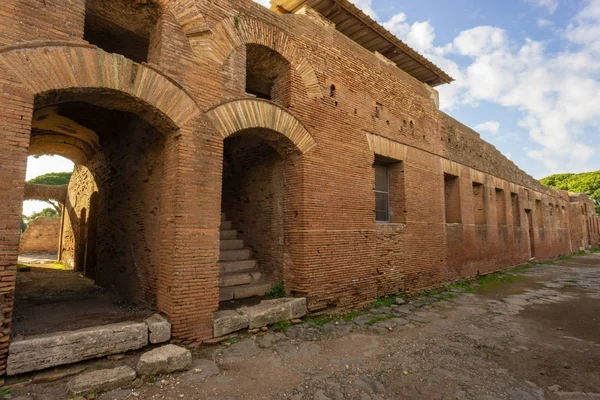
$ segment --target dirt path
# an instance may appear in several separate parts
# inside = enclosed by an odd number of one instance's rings
[[[384,306],[349,321],[330,322],[320,326],[309,323],[293,326],[284,333],[276,332],[248,337],[230,346],[203,347],[195,352],[195,368],[188,372],[139,382],[142,386],[101,394],[98,399],[292,399],[297,400],[362,399],[511,399],[518,400],[541,399],[600,399],[600,254],[592,254],[482,280],[479,286],[460,286],[438,295],[423,297],[404,305]],[[65,382],[27,386],[13,395],[29,393],[32,399],[64,398]],[[124,361],[135,364],[135,355],[130,355]]]

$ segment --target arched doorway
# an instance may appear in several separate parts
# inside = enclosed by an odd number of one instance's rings
[[[191,295],[188,286],[211,288],[216,277],[197,274],[199,262],[208,267],[216,266],[217,254],[207,256],[200,261],[193,258],[179,259],[185,255],[176,251],[179,237],[192,237],[186,244],[195,252],[212,249],[213,234],[189,235],[189,231],[198,229],[202,216],[194,214],[192,205],[181,200],[184,193],[201,193],[201,179],[185,182],[183,171],[203,156],[192,141],[192,133],[201,114],[194,100],[180,87],[155,70],[101,50],[72,46],[35,47],[0,53],[0,74],[9,77],[13,107],[0,110],[0,153],[3,158],[0,168],[0,198],[6,206],[0,213],[0,234],[7,239],[0,243],[0,270],[10,273],[5,278],[9,284],[0,288],[2,317],[9,322],[13,316],[14,288],[20,228],[18,223],[22,204],[27,153],[66,155],[78,164],[82,191],[72,190],[67,201],[75,211],[85,208],[89,222],[92,181],[98,186],[98,225],[96,251],[96,280],[113,291],[145,304],[152,304],[172,319],[173,335],[182,338],[208,337],[211,331],[212,311],[217,305],[217,293],[195,292]],[[68,124],[45,125],[55,117],[71,120]],[[157,261],[161,264],[159,273],[145,274]],[[86,264],[90,259],[90,246],[86,246],[82,258]],[[4,322],[2,335],[10,335],[10,323]],[[171,272],[177,270],[190,272],[185,278]],[[6,353],[0,351],[0,373]],[[176,216],[187,215],[185,227]],[[168,190],[159,187],[157,182],[169,184]],[[124,222],[114,216],[128,215]],[[105,263],[114,256],[119,262]],[[191,151],[186,157],[181,157],[182,151]],[[106,271],[116,272],[111,279]],[[157,167],[160,157],[164,168]],[[97,133],[98,142],[89,132]],[[169,197],[169,201],[163,202],[162,196]],[[119,158],[119,152],[128,154]],[[137,136],[137,144],[131,142]]]
[[[256,99],[245,99],[228,102],[209,110],[208,116],[224,139],[223,152],[222,217],[220,255],[220,298],[222,302],[239,300],[265,294],[273,284],[284,284],[286,292],[293,292],[299,282],[293,282],[294,251],[290,233],[298,226],[303,206],[302,185],[302,154],[317,144],[304,126],[287,110],[269,101]]]

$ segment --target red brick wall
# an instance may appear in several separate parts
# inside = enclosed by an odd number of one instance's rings
[[[83,44],[85,0],[8,0],[0,3],[0,46],[43,47],[35,56],[18,57],[13,48],[0,53],[0,133],[0,201],[7,206],[0,209],[0,290],[3,320],[0,353],[6,348],[10,326],[23,185],[34,95],[54,87],[98,86],[127,92],[128,104],[105,102],[103,107],[126,109],[153,122],[165,115],[182,122],[175,132],[164,131],[161,143],[134,125],[123,129],[89,165],[99,185],[111,198],[101,198],[99,233],[114,249],[98,246],[98,263],[112,262],[103,275],[112,279],[103,283],[139,301],[151,302],[155,296],[157,308],[170,316],[175,338],[202,339],[212,336],[212,316],[218,305],[218,255],[223,163],[223,137],[204,113],[228,99],[245,97],[245,43],[259,43],[279,52],[291,64],[288,76],[278,82],[286,107],[304,126],[317,144],[304,154],[292,151],[286,159],[283,225],[283,277],[287,291],[308,297],[309,308],[347,307],[370,301],[376,296],[403,290],[415,290],[439,283],[526,262],[532,254],[525,208],[534,210],[535,200],[540,200],[543,225],[534,219],[532,234],[538,259],[576,250],[582,240],[597,247],[598,236],[577,213],[578,203],[588,202],[587,221],[593,217],[590,201],[545,188],[481,139],[478,134],[437,109],[437,92],[338,33],[335,28],[307,15],[278,15],[249,0],[217,0],[209,2],[160,1],[165,7],[150,38],[149,60],[155,76],[144,66],[133,67],[99,51],[49,44],[66,40]],[[402,179],[393,184],[403,189],[404,200],[394,199],[393,208],[403,216],[386,225],[374,221],[374,155],[391,156],[367,138],[388,142],[396,161],[402,161]],[[461,223],[445,224],[444,172],[458,176]],[[485,225],[474,223],[473,182],[484,184]],[[503,189],[506,202],[506,225],[499,223],[495,189]],[[103,82],[116,70],[134,81]],[[511,192],[519,195],[517,207],[508,207]],[[189,97],[194,105],[169,109]],[[156,172],[149,178],[148,167],[162,165],[162,173]],[[555,213],[556,204],[569,215],[561,220]],[[514,226],[514,212],[519,213],[520,226]],[[77,260],[75,248],[64,252]],[[41,71],[52,71],[41,83]],[[330,97],[330,85],[336,85],[335,96]],[[272,141],[274,132],[261,136]],[[143,71],[144,81],[135,72]],[[45,63],[40,71],[35,63]]]
[[[61,222],[60,218],[44,217],[38,217],[33,221],[31,222],[21,236],[19,248],[19,253],[57,253],[60,233],[60,226]]]

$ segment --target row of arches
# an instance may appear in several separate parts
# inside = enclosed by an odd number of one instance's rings
[[[193,1],[148,0],[143,2],[87,0],[83,36],[84,41],[30,42],[0,49],[0,78],[13,106],[0,111],[1,132],[0,153],[9,155],[10,162],[0,162],[0,187],[12,189],[0,192],[0,200],[8,207],[0,216],[1,221],[18,221],[23,197],[24,173],[28,155],[57,154],[72,160],[76,166],[64,203],[64,228],[61,252],[64,261],[98,284],[137,303],[144,304],[168,315],[177,338],[198,339],[212,337],[212,317],[219,300],[219,213],[227,207],[238,221],[248,220],[248,204],[265,212],[274,210],[267,220],[272,237],[285,241],[293,222],[285,219],[285,208],[297,209],[302,194],[292,183],[301,182],[301,169],[293,163],[317,144],[304,125],[289,111],[292,74],[300,77],[307,97],[321,97],[321,89],[311,65],[286,35],[272,26],[250,18],[228,18],[210,30]],[[235,54],[244,53],[245,81],[238,89],[239,97],[211,106],[200,105],[187,89],[152,63],[159,33],[156,28],[165,11],[172,14],[186,36],[195,55],[226,67]],[[0,242],[0,267],[15,274],[19,234],[7,223],[0,231],[7,239]],[[284,280],[282,245],[266,246],[250,238],[249,242],[262,251],[260,260],[275,280]],[[11,321],[15,287],[1,288],[3,320]],[[252,198],[257,179],[261,180],[260,191],[272,194]],[[0,353],[0,371],[4,362]]]

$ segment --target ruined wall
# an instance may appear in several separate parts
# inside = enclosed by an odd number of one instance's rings
[[[572,252],[589,249],[590,247],[595,248],[599,247],[600,233],[598,224],[599,218],[596,214],[593,201],[584,195],[578,194],[570,194],[570,203],[567,208],[568,212],[568,217],[570,224],[570,230],[569,234]]]
[[[302,252],[291,252],[294,275],[286,279],[286,289],[308,296],[310,308],[344,307],[360,304],[376,296],[403,290],[414,290],[450,280],[493,271],[526,262],[533,256],[525,208],[535,211],[538,199],[540,211],[533,220],[532,232],[535,257],[544,258],[569,252],[568,219],[564,217],[569,199],[564,195],[546,188],[522,171],[476,133],[437,109],[437,93],[337,32],[334,27],[308,15],[276,15],[250,2],[223,0],[199,5],[209,24],[215,28],[227,17],[250,15],[286,33],[315,69],[324,98],[309,100],[297,75],[293,76],[290,108],[307,127],[319,145],[301,157],[295,168],[302,170],[304,201],[290,218],[297,223],[289,242],[301,243]],[[387,224],[374,222],[374,175],[372,165],[378,150],[373,150],[366,139],[368,133],[406,148],[396,161],[403,161],[403,182],[390,189],[391,197],[400,192],[405,196],[401,219]],[[242,96],[244,58],[234,53],[223,65],[221,78],[225,97]],[[461,222],[447,224],[445,219],[444,172],[458,174]],[[241,19],[239,28],[242,36],[251,37],[261,29],[261,24]],[[476,206],[472,182],[481,183],[482,207]],[[225,44],[215,35],[217,45]]]
[[[61,218],[43,217],[38,217],[31,222],[21,236],[19,248],[19,253],[56,253],[58,249],[60,232]]]
[[[68,267],[82,270],[83,266],[76,265],[79,257],[79,261],[83,256],[82,251],[85,252],[85,238],[87,231],[86,221],[90,207],[90,199],[93,193],[97,193],[98,189],[94,177],[88,168],[80,165],[76,165],[68,186],[68,192],[65,207],[65,215],[63,231],[62,247],[61,251],[62,257],[61,261]],[[83,211],[86,216],[82,225],[81,216]]]
[[[112,120],[112,130],[104,132],[101,137],[102,151],[86,165],[95,178],[98,189],[98,211],[96,216],[89,212],[88,217],[88,233],[93,224],[97,225],[96,261],[95,278],[97,283],[134,301],[152,306],[156,306],[156,288],[160,231],[159,221],[164,137],[144,121],[129,114],[116,116]]]
[[[117,118],[108,118],[114,129],[105,132],[101,152],[87,164],[98,188],[97,265],[95,275],[98,282],[134,300],[153,305],[155,296],[173,324],[174,337],[202,340],[212,335],[212,316],[218,305],[219,208],[221,204],[223,138],[203,113],[229,99],[244,97],[246,54],[241,50],[247,42],[264,44],[285,56],[290,64],[289,75],[279,82],[286,101],[280,101],[304,126],[318,144],[303,155],[295,155],[286,166],[282,245],[285,288],[293,294],[308,296],[309,308],[348,307],[371,301],[373,297],[402,290],[415,290],[448,280],[486,272],[527,261],[532,251],[526,210],[531,210],[533,246],[537,258],[568,252],[575,242],[587,239],[595,247],[599,238],[577,214],[568,196],[542,187],[469,129],[437,110],[437,92],[337,32],[335,27],[309,15],[278,15],[249,0],[160,1],[165,6],[150,36],[148,59],[152,66],[135,65],[122,74],[128,85],[139,85],[132,111],[152,117],[157,111],[147,111],[149,97],[189,95],[200,112],[175,133],[162,139],[138,123],[131,125]],[[42,48],[30,62],[53,72],[52,83],[65,81],[93,87],[99,82],[89,78],[97,62],[103,78],[127,63],[116,64],[101,50],[82,52],[85,12],[85,0],[7,0],[0,3],[0,47]],[[0,195],[7,206],[0,211],[0,228],[7,239],[0,242],[0,265],[6,274],[1,283],[4,342],[9,333],[18,241],[18,228],[34,92],[29,86],[38,76],[14,75],[0,62],[0,123],[4,137],[0,142]],[[387,148],[402,148],[390,155],[403,166],[390,191],[396,209],[391,224],[374,222],[374,158],[387,151],[373,143],[387,140]],[[63,250],[68,263],[75,264],[82,255],[76,244],[81,232],[87,237],[89,228],[77,222],[84,207],[88,212],[93,185],[86,171],[77,169],[70,189],[69,230],[75,246]],[[444,173],[458,176],[461,221],[447,224]],[[84,59],[82,71],[61,65],[74,53]],[[150,78],[150,67],[174,87],[157,86],[158,76]],[[192,112],[192,107],[169,112],[173,117]],[[315,73],[318,97],[308,75]],[[25,63],[27,57],[11,58],[13,64]],[[474,197],[473,182],[484,185]],[[239,115],[238,119],[253,119],[255,115]],[[267,178],[256,186],[267,187]],[[395,201],[401,192],[405,200]]]

